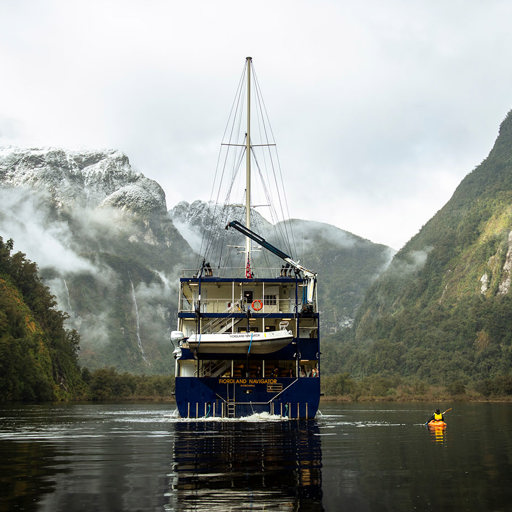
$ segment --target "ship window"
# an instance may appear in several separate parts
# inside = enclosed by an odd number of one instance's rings
[[[277,305],[277,296],[275,295],[264,295],[264,304],[267,305]]]
[[[268,378],[296,377],[296,365],[295,361],[286,360],[272,361],[274,360],[265,362],[265,377]]]
[[[182,360],[184,361],[179,361],[179,376],[184,377],[191,377],[195,376],[195,362],[192,360]]]
[[[246,303],[252,303],[253,299],[253,291],[251,290],[247,290],[243,293]]]

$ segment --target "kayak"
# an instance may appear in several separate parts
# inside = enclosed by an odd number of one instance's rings
[[[447,424],[442,420],[431,420],[428,424],[429,427],[440,428],[446,428]]]

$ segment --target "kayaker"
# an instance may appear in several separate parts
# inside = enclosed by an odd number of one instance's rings
[[[440,409],[436,409],[433,414],[427,421],[426,423],[430,423],[429,422],[434,420],[437,421],[444,421],[444,417],[442,413],[441,414]]]

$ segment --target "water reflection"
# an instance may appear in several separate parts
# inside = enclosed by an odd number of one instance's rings
[[[210,421],[185,421],[173,416],[167,404],[77,404],[42,406],[0,407],[0,511],[32,510],[40,512],[115,511],[259,510],[362,511],[459,510],[479,512],[483,510],[509,510],[512,502],[512,408],[510,404],[457,404],[445,432],[429,431],[423,425],[424,407],[413,405],[327,404],[316,421]]]
[[[435,444],[446,445],[447,437],[447,426],[430,426],[430,425],[426,427],[429,432],[431,439]]]
[[[53,493],[56,488],[56,478],[58,474],[66,472],[66,468],[60,463],[57,451],[53,447],[34,442],[5,443],[0,441],[0,512],[6,512],[16,510],[32,510],[34,506],[44,495]]]
[[[317,422],[309,421],[249,422],[180,422],[175,424],[175,436],[173,461],[174,477],[171,488],[179,510],[240,510],[322,510],[322,455]]]

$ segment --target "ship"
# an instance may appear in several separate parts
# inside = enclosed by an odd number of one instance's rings
[[[251,224],[255,206],[252,202],[252,170],[256,147],[274,148],[274,142],[256,144],[251,133],[251,112],[254,83],[252,58],[247,56],[235,103],[236,109],[241,105],[245,106],[244,124],[245,132],[240,138],[221,144],[224,149],[237,151],[233,160],[245,167],[244,202],[236,207],[223,205],[222,212],[243,211],[243,219],[229,219],[220,230],[218,222],[211,225],[217,228],[212,237],[219,240],[221,230],[239,238],[240,245],[233,245],[240,255],[238,266],[223,265],[218,251],[219,263],[212,266],[204,255],[196,269],[182,271],[179,283],[177,330],[171,332],[175,371],[175,396],[178,414],[183,418],[236,418],[265,414],[291,419],[313,419],[317,413],[320,399],[320,350],[317,275],[256,231]],[[254,257],[255,251],[263,252],[271,258]],[[205,243],[204,247],[211,248],[212,243]],[[256,160],[260,176],[260,163]],[[220,208],[216,202],[213,210]]]

